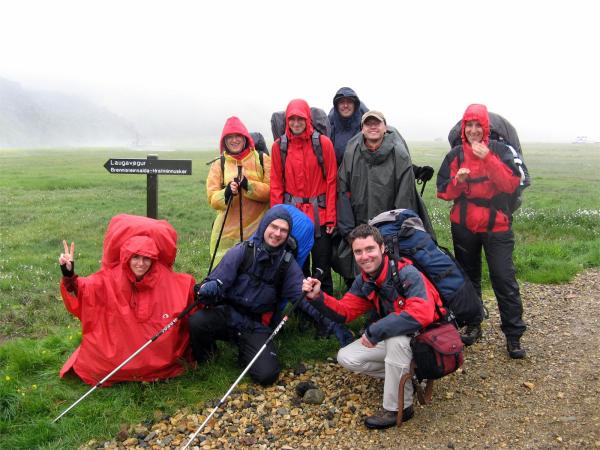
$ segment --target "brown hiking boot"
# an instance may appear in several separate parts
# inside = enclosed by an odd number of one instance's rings
[[[460,335],[462,341],[464,345],[469,346],[475,343],[481,338],[482,334],[481,324],[476,324],[472,325],[467,325]]]
[[[367,427],[371,429],[383,429],[391,427],[396,425],[398,412],[394,411],[389,411],[382,408],[376,415],[370,416],[366,418],[364,422]],[[410,420],[414,415],[414,410],[412,405],[403,410],[402,413],[403,414],[402,419],[403,422]]]

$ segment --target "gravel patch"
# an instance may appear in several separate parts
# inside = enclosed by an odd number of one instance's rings
[[[484,323],[484,338],[465,350],[465,363],[460,371],[434,383],[433,404],[426,406],[415,404],[415,417],[401,427],[380,431],[367,430],[363,424],[363,418],[380,408],[383,381],[349,373],[332,360],[316,363],[306,363],[297,369],[285,371],[277,385],[267,388],[246,384],[240,385],[199,436],[192,448],[199,449],[439,449],[489,449],[506,448],[525,449],[600,448],[600,270],[594,269],[582,273],[567,285],[540,285],[525,283],[521,286],[528,329],[522,341],[528,357],[523,360],[510,360],[507,355],[495,301],[490,300],[490,319]],[[160,414],[142,424],[124,425],[116,437],[108,442],[90,441],[79,448],[175,449],[184,444],[212,410],[212,405],[206,404],[201,408],[180,410],[168,418]],[[299,396],[310,392],[310,404]]]

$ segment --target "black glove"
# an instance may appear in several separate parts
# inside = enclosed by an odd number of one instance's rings
[[[69,277],[69,278],[74,276],[74,261],[71,261],[71,268],[72,269],[68,270],[66,264],[60,265],[60,268],[63,276],[65,277]]]
[[[201,301],[204,305],[214,305],[219,303],[220,286],[218,280],[212,280],[204,282],[203,284],[196,284],[194,287],[194,292],[197,300]]]
[[[415,165],[413,165],[413,170],[414,176],[416,181],[426,182],[430,180],[433,176],[435,171],[432,167],[428,166],[424,166],[420,167]]]
[[[239,184],[239,186],[247,191],[248,189],[248,180],[245,176]]]
[[[230,183],[226,186],[224,194],[225,203],[228,203],[233,194],[231,188]]]

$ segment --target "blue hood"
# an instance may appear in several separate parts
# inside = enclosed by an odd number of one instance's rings
[[[268,210],[263,217],[255,233],[251,236],[249,240],[253,242],[257,245],[261,245],[264,240],[264,233],[269,224],[275,220],[282,219],[288,222],[290,230],[288,235],[291,235],[293,227],[293,221],[291,216],[287,210],[281,205],[276,205]],[[281,247],[285,246],[285,240],[284,242]]]

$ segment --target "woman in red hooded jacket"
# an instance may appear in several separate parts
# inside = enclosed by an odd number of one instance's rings
[[[82,337],[80,345],[69,358],[60,371],[61,378],[71,369],[86,383],[92,385],[96,384],[170,322],[193,301],[194,278],[190,275],[173,272],[172,267],[175,257],[177,235],[172,226],[165,221],[121,214],[111,220],[105,237],[101,270],[87,277],[79,277],[74,272],[74,243],[69,248],[64,241],[64,252],[58,257],[63,275],[60,286],[64,303],[68,311],[80,319],[82,327]],[[128,363],[103,385],[106,386],[119,381],[152,381],[173,377],[182,373],[191,358],[187,325],[187,319],[183,319]]]
[[[319,136],[323,160],[323,169],[319,163],[311,142],[314,130],[309,106],[305,100],[296,99],[289,102],[286,111],[286,121],[285,136],[288,142],[287,154],[283,168],[280,145],[281,139],[275,141],[272,148],[271,191],[270,196],[271,206],[284,203],[293,205],[310,217],[315,226],[315,242],[311,253],[313,272],[316,267],[323,269],[323,290],[329,294],[333,294],[333,284],[331,274],[331,254],[332,250],[331,235],[336,225],[336,205],[337,165],[334,147],[330,139],[323,135]],[[306,275],[310,273],[306,263],[304,269]]]
[[[490,140],[490,125],[487,109],[484,105],[472,104],[466,110],[463,116],[461,127],[462,144],[455,147],[447,154],[438,172],[437,183],[437,197],[454,202],[450,215],[452,236],[456,258],[461,263],[481,297],[481,250],[485,252],[492,284],[499,306],[502,330],[506,337],[508,354],[512,358],[524,358],[525,353],[520,344],[520,339],[526,328],[522,317],[523,309],[513,261],[514,237],[511,227],[512,216],[507,203],[508,196],[517,189],[521,181],[521,174],[516,166],[510,149],[501,142]],[[469,346],[481,337],[481,324],[468,324],[463,334],[463,342]]]

